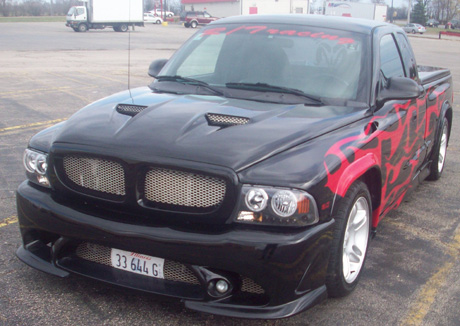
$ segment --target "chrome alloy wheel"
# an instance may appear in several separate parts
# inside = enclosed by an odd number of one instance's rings
[[[368,201],[363,197],[359,197],[355,202],[350,212],[344,236],[342,259],[342,269],[344,280],[350,284],[357,278],[363,265],[366,253],[369,234],[370,213]]]
[[[438,166],[438,170],[440,173],[443,169],[443,165],[444,166],[447,148],[448,131],[448,127],[446,123],[445,123],[443,127],[440,145],[439,149]]]

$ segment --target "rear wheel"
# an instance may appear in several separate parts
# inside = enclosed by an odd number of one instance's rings
[[[337,212],[334,217],[336,222],[333,235],[332,246],[327,273],[326,284],[329,295],[333,297],[341,297],[350,294],[355,288],[359,280],[366,257],[370,233],[372,205],[369,192],[367,187],[362,181],[356,181],[349,189],[347,193],[340,203]]]
[[[191,25],[192,28],[196,28],[198,25],[199,24],[195,21],[192,21],[190,25]]]
[[[449,136],[449,122],[447,118],[443,117],[441,128],[441,132],[438,138],[433,154],[433,161],[430,170],[430,174],[428,177],[429,180],[437,180],[441,177],[445,164],[446,155]]]
[[[127,24],[121,24],[119,27],[119,31],[122,32],[127,32],[129,27]]]
[[[416,34],[416,32],[413,28],[412,33],[412,34]]]

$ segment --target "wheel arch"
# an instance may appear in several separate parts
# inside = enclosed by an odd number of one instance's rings
[[[453,113],[452,106],[447,102],[445,102],[443,106],[443,108],[441,112],[441,118],[443,115],[443,111],[444,113],[444,114],[448,120],[449,124],[448,128],[449,136],[448,141],[450,138],[452,125],[453,119]]]
[[[439,136],[442,131],[441,128],[444,115],[447,119],[449,124],[448,127],[448,135],[449,133],[448,141],[449,143],[450,138],[452,125],[453,117],[453,110],[451,104],[447,101],[445,101],[442,106],[441,109],[436,130],[435,138],[436,140],[440,137]],[[434,151],[433,149],[430,154],[431,159],[433,159]],[[434,148],[438,145],[435,143],[433,147]]]
[[[368,189],[371,196],[372,208],[372,228],[377,226],[380,214],[380,209],[382,190],[382,184],[380,162],[376,156],[372,153],[368,153],[355,161],[345,169],[340,178],[335,194],[331,212],[332,215],[338,204],[339,198],[343,198],[352,184],[358,180],[364,182]]]
[[[382,196],[382,182],[381,173],[380,169],[376,166],[374,166],[364,173],[361,179],[366,185],[369,191],[371,196],[372,208],[372,227],[376,228],[379,220],[380,212],[380,207]]]

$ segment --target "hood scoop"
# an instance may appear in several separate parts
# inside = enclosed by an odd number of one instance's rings
[[[134,116],[143,111],[147,106],[134,105],[130,104],[118,104],[116,107],[116,111],[121,114],[132,116]]]
[[[250,122],[250,119],[246,117],[235,116],[229,115],[225,115],[213,113],[207,113],[206,116],[209,125],[214,126],[224,127],[240,125],[244,125]]]

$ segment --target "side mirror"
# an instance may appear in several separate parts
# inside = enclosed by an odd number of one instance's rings
[[[388,80],[385,88],[382,88],[379,93],[377,99],[378,106],[380,106],[387,101],[392,100],[407,100],[417,98],[423,93],[423,89],[418,83],[413,80],[409,78],[401,77],[392,77],[388,79]]]
[[[159,73],[166,63],[167,63],[168,59],[159,59],[154,61],[149,65],[148,75],[155,78]]]

